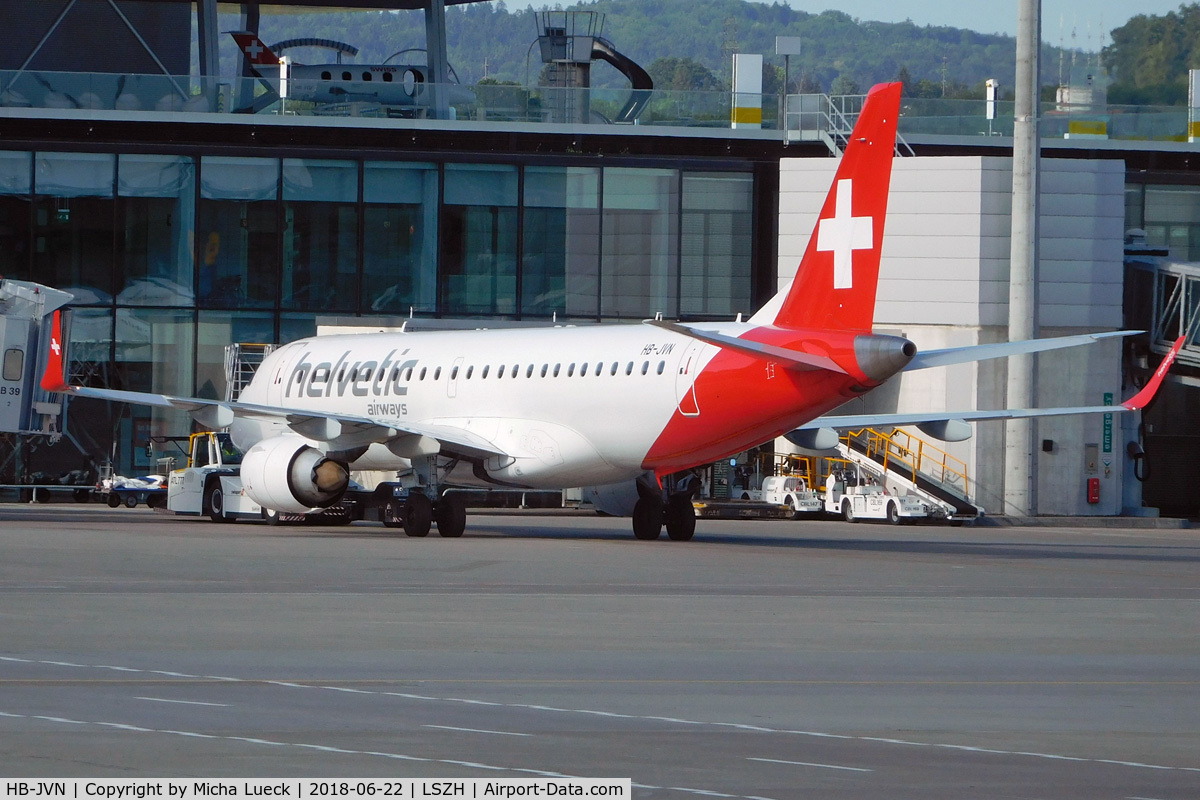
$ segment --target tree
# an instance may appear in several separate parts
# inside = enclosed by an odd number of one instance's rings
[[[721,90],[725,87],[706,67],[688,57],[661,57],[654,60],[647,70],[653,81],[655,88],[676,91]]]
[[[830,94],[835,95],[855,95],[863,93],[856,81],[848,73],[842,73],[837,76],[833,82],[830,90]]]

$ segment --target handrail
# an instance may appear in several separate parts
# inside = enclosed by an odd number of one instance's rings
[[[931,443],[903,429],[895,429],[889,434],[870,428],[849,432],[841,438],[849,445],[852,439],[857,440],[863,445],[867,456],[882,464],[885,470],[909,473],[908,478],[915,483],[918,475],[968,499],[970,487],[966,462]]]

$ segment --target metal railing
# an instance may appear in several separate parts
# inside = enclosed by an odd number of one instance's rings
[[[490,84],[472,86],[420,84],[404,102],[384,103],[348,96],[341,102],[307,101],[322,82],[291,79],[286,102],[273,95],[279,82],[258,78],[0,70],[0,114],[9,109],[97,112],[224,114],[254,107],[259,114],[293,117],[353,117],[401,120],[435,117],[433,95],[441,93],[448,118],[459,122],[611,124],[629,99],[631,88],[571,89]],[[1102,129],[1107,139],[1176,142],[1187,142],[1189,114],[1185,107],[1071,105],[1044,103],[1039,113],[1042,138],[1094,137]],[[784,132],[787,141],[845,141],[862,106],[863,95],[763,95],[762,100],[762,129]],[[994,120],[987,120],[985,101],[904,98],[899,127],[902,136],[1011,137],[1014,104],[1000,101]],[[731,128],[733,97],[729,91],[671,91],[655,89],[633,125],[728,130],[730,136],[763,136],[752,128]],[[564,121],[556,110],[567,107],[587,109],[587,113]],[[561,93],[572,94],[567,103]]]
[[[859,445],[855,448],[883,466],[885,470],[903,475],[914,483],[920,477],[968,501],[970,488],[966,463],[942,449],[902,429],[895,429],[889,434],[873,429],[862,429],[849,432],[841,438],[851,447],[853,441]]]

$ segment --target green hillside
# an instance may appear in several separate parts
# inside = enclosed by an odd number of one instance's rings
[[[861,21],[834,10],[812,15],[780,3],[769,4],[732,0],[597,0],[565,8],[605,13],[603,33],[621,51],[648,69],[658,58],[694,62],[727,84],[730,52],[763,53],[769,65],[782,71],[783,59],[773,54],[776,35],[799,36],[803,41],[803,55],[790,59],[793,85],[802,80],[808,90],[850,89],[897,78],[903,67],[912,87],[924,94],[959,93],[994,77],[1005,87],[1013,86],[1015,39],[952,28]],[[509,11],[502,0],[450,7],[447,11],[449,56],[462,83],[472,84],[486,76],[519,83],[535,82],[541,66],[535,42],[537,34],[533,10]],[[260,29],[267,44],[305,35],[346,42],[360,48],[356,63],[377,63],[406,48],[424,47],[424,13],[415,11],[263,16]],[[624,86],[625,78],[602,62],[593,71],[594,86]],[[221,43],[227,73],[235,70],[236,50],[231,40]],[[1045,48],[1043,73],[1048,76],[1058,61],[1057,49]],[[296,52],[301,61],[319,63],[331,54]],[[221,19],[222,31],[238,27],[240,22],[233,16]]]

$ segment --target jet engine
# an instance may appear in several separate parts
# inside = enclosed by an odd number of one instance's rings
[[[258,442],[247,451],[243,459],[240,472],[244,490],[253,500],[264,507],[283,512],[304,513],[334,505],[342,498],[349,484],[349,470],[346,464],[331,458],[308,444],[306,440],[295,436],[276,436]]]

